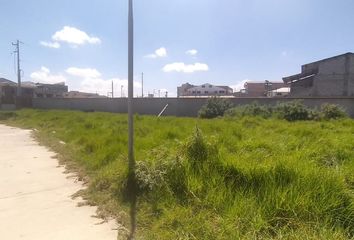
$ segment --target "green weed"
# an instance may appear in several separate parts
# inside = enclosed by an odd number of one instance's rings
[[[245,116],[241,118],[226,118],[209,120],[167,117],[158,119],[150,116],[135,116],[135,139],[137,167],[137,183],[139,195],[138,206],[138,232],[137,239],[352,239],[354,235],[354,121],[350,119],[290,122],[273,118],[264,119],[263,110],[259,110],[261,116]],[[128,224],[128,204],[124,196],[127,174],[127,116],[118,114],[59,111],[22,110],[1,120],[5,123],[28,128],[37,128],[42,140],[63,156],[67,164],[82,172],[83,177],[89,177],[89,188],[81,194],[89,203],[98,205],[102,216],[113,215],[123,224]],[[66,145],[57,144],[62,140]]]

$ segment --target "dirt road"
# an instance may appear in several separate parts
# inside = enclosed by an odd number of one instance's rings
[[[96,208],[92,207],[77,207],[78,200],[72,200],[71,195],[78,191],[82,187],[80,183],[76,183],[74,179],[63,173],[65,169],[62,167],[58,167],[58,161],[54,158],[55,154],[44,147],[39,145],[31,136],[31,131],[8,127],[0,124],[0,239],[9,240],[98,240],[113,240],[117,239],[117,231],[113,230],[117,228],[114,221],[107,223],[99,224],[102,220],[94,218]]]

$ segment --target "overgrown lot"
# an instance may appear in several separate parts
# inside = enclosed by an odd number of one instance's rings
[[[306,121],[288,122],[284,120],[266,119],[259,117],[231,117],[209,120],[187,118],[135,116],[135,141],[139,192],[138,211],[138,239],[352,239],[354,235],[354,121],[350,119],[330,121]],[[128,219],[128,204],[125,200],[124,190],[126,185],[127,169],[127,115],[103,113],[88,113],[68,111],[53,111],[23,110],[15,113],[0,112],[0,121],[12,125],[37,129],[36,133],[41,141],[58,152],[61,160],[87,180],[89,187],[87,191],[81,193],[90,203],[99,205],[102,216],[113,215],[121,222],[127,225]]]

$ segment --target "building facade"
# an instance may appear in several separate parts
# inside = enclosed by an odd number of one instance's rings
[[[177,88],[177,96],[180,97],[198,97],[219,96],[232,96],[233,94],[233,89],[227,86],[217,86],[210,84],[207,83],[199,86],[192,85],[188,83],[187,83],[182,85],[182,86]]]
[[[23,82],[22,85],[29,88],[33,88],[33,93],[34,91],[33,97],[36,98],[62,98],[68,91],[68,86],[64,84],[66,83],[48,84],[39,83],[27,82]]]
[[[107,98],[107,96],[102,96],[96,93],[90,93],[75,91],[72,91],[64,93],[63,97],[66,98]]]
[[[290,96],[297,97],[350,97],[354,96],[354,53],[347,53],[341,55],[310,63],[302,66],[302,70],[300,74],[295,75],[283,78],[284,83],[288,84],[291,87]]]
[[[21,101],[23,106],[30,105],[32,98],[60,98],[64,97],[64,94],[68,92],[68,87],[64,83],[54,84],[46,84],[27,82],[22,82],[21,87],[21,98],[17,97],[17,83],[11,81],[0,77],[0,104],[17,104],[15,103]]]
[[[244,85],[244,90],[243,88],[240,92],[234,93],[235,97],[270,97],[269,93],[278,89],[280,89],[288,86],[282,82],[275,82],[266,81],[262,82],[246,82]]]

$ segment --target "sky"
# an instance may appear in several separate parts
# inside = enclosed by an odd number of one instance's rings
[[[144,94],[168,92],[168,96],[176,96],[177,86],[187,82],[197,85],[208,83],[215,85],[227,85],[239,90],[246,81],[281,81],[283,77],[299,73],[301,65],[325,58],[349,52],[354,52],[354,1],[350,0],[150,0],[134,0],[135,28],[135,56],[134,76],[135,96],[141,96],[141,73],[144,72]],[[127,18],[128,0],[0,0],[1,11],[0,32],[0,77],[16,81],[12,41],[21,40],[21,65],[23,81],[50,83],[65,82],[71,90],[90,92],[105,95],[109,92],[113,80],[115,97],[126,96],[127,86]]]

